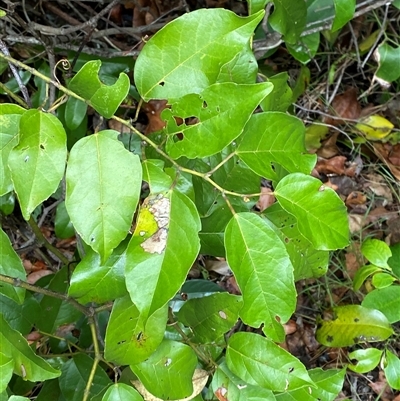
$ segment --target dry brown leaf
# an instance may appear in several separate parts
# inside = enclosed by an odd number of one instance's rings
[[[365,204],[367,200],[367,198],[362,192],[358,191],[352,191],[347,197],[345,202],[346,206],[350,207],[354,207],[356,206]]]
[[[130,133],[130,129],[125,125],[120,122],[113,119],[109,119],[107,123],[109,128],[114,130],[120,133]]]
[[[357,99],[357,88],[351,87],[343,93],[336,96],[332,102],[331,107],[333,112],[331,113],[336,117],[340,117],[344,119],[351,119],[355,120],[359,118],[361,111],[361,107]],[[347,123],[344,120],[331,118],[332,117],[325,117],[323,120],[326,124],[335,125],[335,126]]]
[[[351,214],[348,215],[350,233],[353,234],[358,233],[364,228],[367,223],[367,219],[365,215]]]
[[[272,189],[271,189],[267,187],[261,187],[261,194],[259,199],[256,205],[257,209],[261,212],[268,208],[270,206],[275,202],[275,197],[274,197]]]
[[[161,114],[163,110],[167,107],[167,100],[151,100],[147,103],[144,103],[142,107],[148,118],[149,123],[148,124],[145,133],[147,135],[160,130],[165,127],[165,122],[161,118]]]
[[[329,138],[322,142],[320,149],[317,150],[317,155],[325,159],[329,159],[339,154],[339,149],[336,144],[339,133],[340,132],[336,132],[329,137]]]
[[[50,270],[39,270],[33,272],[27,276],[27,282],[30,284],[35,284],[39,279],[48,275],[55,274]]]
[[[385,377],[383,371],[379,371],[379,377],[376,382],[372,382],[368,384],[375,393],[380,395],[380,400],[385,401],[393,401],[394,397],[394,395],[390,387],[387,382]]]
[[[365,175],[367,180],[364,184],[364,188],[370,189],[375,195],[379,197],[384,198],[384,206],[393,204],[393,197],[392,192],[385,180],[381,175],[373,173]]]
[[[379,158],[381,160],[386,164],[395,178],[400,181],[400,144],[397,144],[394,146],[388,143],[384,144],[374,143],[373,147],[376,154]]]
[[[316,165],[316,168],[319,173],[326,174],[332,174],[343,175],[345,171],[345,167],[346,157],[342,156],[335,156],[329,159],[327,159],[319,158]]]
[[[212,271],[223,276],[228,276],[232,275],[232,272],[228,264],[225,260],[215,260],[209,259],[205,261],[205,267],[208,271]]]
[[[345,264],[347,273],[352,280],[359,269],[361,267],[364,265],[364,259],[361,253],[360,248],[360,244],[353,242],[351,248],[346,252],[345,257]]]

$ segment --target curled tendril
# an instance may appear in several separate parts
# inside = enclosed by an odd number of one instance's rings
[[[56,72],[57,67],[60,65],[61,65],[62,69],[66,71],[67,71],[71,69],[71,63],[66,59],[60,59],[55,65],[53,71],[53,76],[55,80],[57,80],[58,83],[60,83],[60,82],[57,77]]]

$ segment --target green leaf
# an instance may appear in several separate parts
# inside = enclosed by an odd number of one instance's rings
[[[292,390],[306,386],[314,387],[314,383],[309,376],[305,367],[298,359],[272,341],[258,334],[239,332],[232,335],[229,340],[226,355],[226,359],[227,365],[232,372],[240,378],[252,385],[256,385],[274,391],[285,391]]]
[[[55,227],[55,233],[58,238],[70,238],[75,235],[75,231],[66,209],[65,202],[63,201],[57,205],[55,219],[54,223]]]
[[[386,378],[388,383],[391,388],[396,390],[400,390],[400,358],[388,350],[385,350],[385,361],[384,370]]]
[[[218,340],[227,332],[231,329],[238,319],[239,311],[242,306],[242,299],[240,297],[226,293],[217,293],[201,298],[194,298],[186,301],[179,311],[177,315],[178,320],[191,329],[194,335],[194,341],[205,343]]]
[[[127,292],[125,282],[125,277],[124,273],[125,267],[125,252],[127,245],[127,241],[123,241],[114,251],[108,259],[103,264],[99,255],[90,248],[85,256],[74,269],[70,282],[70,286],[68,292],[69,296],[76,298],[80,303],[85,304],[90,302],[103,303],[110,301],[125,295]]]
[[[276,230],[285,246],[290,258],[292,264],[294,268],[294,280],[298,281],[302,279],[319,277],[326,273],[329,261],[329,251],[316,250],[306,238],[300,234],[295,217],[287,212],[277,202],[264,211],[262,216],[267,218],[268,222],[273,224]]]
[[[197,362],[197,357],[193,350],[187,345],[173,341],[164,340],[153,354],[145,361],[135,365],[131,365],[130,367],[148,391],[155,396],[164,400],[178,400],[190,396],[193,391],[192,378]]]
[[[400,321],[400,310],[399,306],[400,302],[400,286],[396,285],[397,286],[392,286],[381,289],[374,290],[367,294],[362,302],[362,306],[369,308],[373,308],[378,310],[382,312],[386,317],[390,323],[394,323]]]
[[[133,236],[126,252],[126,266],[125,271],[127,288],[134,303],[145,316],[149,316],[172,299],[183,283],[189,270],[198,254],[199,248],[198,232],[200,228],[200,221],[195,207],[191,200],[175,190],[163,194],[151,195],[142,204],[136,228]]]
[[[388,260],[388,264],[389,266],[392,270],[395,275],[400,279],[400,242],[396,244],[395,244],[390,247],[392,253],[392,257]]]
[[[18,145],[11,150],[8,161],[15,190],[17,194],[24,219],[29,220],[30,215],[36,207],[53,194],[56,190],[64,174],[66,158],[67,154],[65,130],[60,122],[54,115],[31,109],[23,114],[20,119],[19,132],[20,139]]]
[[[335,17],[332,24],[331,31],[334,32],[338,30],[344,26],[348,22],[352,19],[356,8],[356,0],[334,0],[335,12]]]
[[[332,369],[324,371],[323,369],[318,368],[307,371],[317,388],[306,387],[296,390],[290,391],[286,391],[277,395],[276,397],[277,401],[332,401],[336,399],[343,386],[346,369]]]
[[[16,81],[15,77],[13,77],[6,82],[3,84],[13,93],[18,93],[22,90],[21,89],[19,82]],[[21,79],[21,81],[25,86],[29,81],[30,79],[32,74],[28,71],[20,70],[18,73]],[[0,89],[0,94],[2,95],[6,95],[7,93],[1,87]]]
[[[364,241],[361,247],[361,251],[364,257],[372,264],[381,268],[387,269],[391,270],[387,262],[392,255],[391,251],[388,245],[384,242],[380,240],[374,239],[368,239]]]
[[[365,265],[358,269],[353,279],[353,286],[354,290],[358,291],[361,287],[367,278],[373,274],[381,271],[381,268],[378,267],[374,265]]]
[[[383,351],[376,348],[368,348],[366,349],[359,349],[350,353],[348,356],[349,359],[353,361],[354,360],[358,362],[354,364],[352,363],[348,365],[349,369],[360,374],[369,372],[373,370],[378,365],[382,355]]]
[[[13,213],[15,205],[15,196],[14,192],[10,192],[6,194],[1,196],[0,197],[0,212],[7,216]]]
[[[249,47],[249,42],[255,28],[262,19],[264,12],[262,11],[248,17],[239,17],[231,11],[220,9],[201,9],[184,15],[174,20],[160,30],[147,42],[136,61],[134,73],[135,81],[138,91],[146,102],[151,99],[176,99],[191,93],[199,93],[216,82],[222,66],[232,60],[245,46]]]
[[[107,360],[120,365],[138,364],[150,356],[156,349],[163,339],[167,321],[167,308],[163,307],[147,318],[141,314],[137,307],[132,302],[129,296],[125,296],[116,300],[113,306],[109,322],[107,327],[105,343],[105,356]]]
[[[249,12],[249,15],[251,15],[259,11],[264,9],[266,5],[270,0],[247,0]]]
[[[318,326],[316,334],[317,341],[324,345],[331,347],[345,347],[359,343],[368,342],[384,341],[393,334],[393,330],[384,314],[375,309],[371,309],[358,305],[348,305],[333,308],[333,315],[329,316],[325,319],[318,319]]]
[[[391,286],[394,281],[397,279],[390,274],[386,273],[377,273],[373,275],[371,282],[374,287],[378,289],[382,289]]]
[[[297,60],[304,64],[308,63],[312,59],[313,59],[317,52],[319,47],[320,41],[320,32],[316,32],[311,34],[301,37],[297,43],[292,45],[288,44],[286,45],[288,49],[290,54]]]
[[[71,97],[66,101],[65,114],[65,122],[67,126],[70,130],[74,130],[80,126],[85,117],[87,113],[87,104],[76,98]]]
[[[126,236],[130,228],[139,197],[141,188],[142,171],[139,158],[124,148],[122,143],[117,140],[118,132],[111,130],[106,130],[81,139],[73,147],[70,153],[66,177],[66,207],[75,228],[84,241],[100,254],[102,263],[109,257],[112,251]]]
[[[379,67],[376,73],[376,77],[383,81],[390,82],[396,81],[400,76],[400,71],[398,67],[400,59],[400,46],[394,48],[385,42],[378,46],[378,53],[379,57],[378,59]]]
[[[219,394],[226,397],[228,395],[230,400],[243,401],[275,401],[276,398],[272,391],[258,386],[251,385],[242,380],[231,372],[224,361],[224,362],[219,365],[214,375],[211,385],[214,395]]]
[[[21,396],[12,395],[8,400],[9,401],[30,401],[29,398],[28,398]]]
[[[400,0],[394,0],[392,3],[393,6],[399,9],[400,9]]]
[[[162,117],[168,122],[164,131],[168,134],[166,149],[170,156],[175,159],[185,155],[190,159],[210,156],[220,151],[241,134],[245,125],[258,105],[272,90],[272,83],[264,83],[240,85],[228,82],[214,84],[206,88],[199,94],[189,94],[183,97],[177,102],[172,104],[171,109],[163,110]],[[184,119],[190,117],[197,117],[199,120],[197,124],[188,125],[184,123],[177,125],[176,117]],[[180,134],[184,137],[179,139],[176,134]],[[229,103],[223,100],[229,98]]]
[[[143,180],[149,184],[151,193],[157,193],[161,192],[166,191],[171,187],[173,181],[171,179],[168,175],[164,170],[164,161],[157,159],[147,159],[142,162],[143,174]]]
[[[8,237],[0,227],[0,247],[1,251],[0,264],[0,273],[17,279],[26,280],[26,273],[20,258],[14,250]],[[25,295],[25,289],[5,283],[1,283],[0,288],[0,293],[16,302],[21,305],[24,301]]]
[[[11,356],[7,356],[2,353],[0,353],[0,393],[4,391],[7,387],[10,380],[12,376],[14,368],[14,362]]]
[[[106,118],[110,118],[116,111],[129,92],[130,84],[128,76],[124,73],[120,73],[118,80],[112,85],[108,86],[103,84],[100,80],[98,75],[101,65],[101,60],[93,60],[86,63],[73,78],[69,83],[68,88],[80,96],[89,101],[89,104],[99,113]],[[77,121],[73,120],[70,124],[76,125]]]
[[[243,135],[236,152],[240,158],[254,171],[258,174],[272,180],[277,180],[278,177],[273,166],[276,162],[286,169],[289,173],[300,172],[305,174],[309,174],[313,168],[316,162],[316,156],[307,154],[304,144],[304,140],[305,128],[301,121],[295,117],[279,112],[266,112],[253,115],[246,126]]]
[[[82,401],[82,397],[88,381],[94,361],[94,360],[85,354],[77,353],[61,366],[62,375],[59,381],[61,391],[64,397],[69,401]],[[90,388],[89,399],[103,391],[111,384],[111,381],[102,367],[98,365],[94,374],[93,382]]]
[[[61,373],[50,365],[44,360],[36,355],[32,350],[23,336],[17,331],[12,329],[4,319],[2,314],[0,314],[0,343],[2,346],[2,353],[7,357],[12,358],[14,365],[14,373],[25,380],[34,381],[40,381],[47,380],[58,377]]]
[[[252,213],[237,213],[230,221],[225,232],[225,242],[227,262],[234,273],[239,287],[242,293],[244,305],[240,312],[240,316],[244,323],[256,328],[263,324],[263,332],[275,341],[282,341],[284,336],[281,323],[287,322],[295,310],[296,296],[293,274],[293,268],[285,247],[274,230],[270,227],[258,216]]]
[[[14,146],[18,145],[19,137],[18,133],[19,127],[19,122],[22,114],[24,114],[26,110],[17,105],[9,104],[0,104],[0,178],[1,176],[0,185],[0,195],[3,195],[11,191],[13,187],[10,170],[8,166],[8,160],[10,152]]]
[[[286,112],[292,102],[292,91],[287,82],[289,77],[287,72],[283,72],[268,78],[268,82],[271,82],[273,85],[273,89],[270,95],[267,96],[260,104],[261,108],[265,111],[271,111]]]
[[[304,29],[305,28],[307,12],[306,4],[304,1],[280,0],[274,0],[274,11],[268,21],[275,30],[284,35],[285,42],[292,44],[296,43]]]
[[[63,325],[75,322],[82,317],[82,313],[71,304],[60,299],[49,296],[44,296],[40,303],[41,309],[46,312],[41,314],[36,323],[40,330],[51,334],[55,333],[58,328]],[[67,290],[69,273],[68,268],[64,267],[55,274],[51,280],[48,289],[64,294]]]
[[[61,393],[61,391],[59,385],[59,381],[58,379],[55,379],[44,382],[41,388],[40,392],[35,401],[66,401],[66,400]]]
[[[109,387],[102,399],[102,401],[143,401],[143,399],[140,395],[134,388],[122,383],[116,383]]]
[[[295,173],[284,177],[278,184],[275,189],[274,193],[281,206],[288,212],[296,217],[300,233],[310,241],[316,249],[323,250],[332,250],[345,247],[349,241],[349,231],[346,207],[335,191],[330,188],[324,186],[318,179],[299,173]]]

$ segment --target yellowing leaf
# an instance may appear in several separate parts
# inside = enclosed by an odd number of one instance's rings
[[[389,135],[394,125],[384,117],[377,115],[373,115],[364,119],[360,123],[356,124],[355,128],[363,134],[369,140],[376,141],[381,140]]]

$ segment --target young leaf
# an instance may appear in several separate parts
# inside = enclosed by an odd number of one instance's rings
[[[136,61],[134,73],[136,87],[145,101],[152,99],[176,99],[191,93],[198,93],[216,82],[222,66],[232,60],[244,47],[249,46],[249,40],[255,28],[262,19],[264,12],[262,11],[248,17],[239,17],[231,11],[220,9],[201,9],[184,15],[174,20],[159,31],[147,42]],[[151,71],[148,65],[152,66]],[[182,37],[182,32],[186,33]]]
[[[179,311],[177,315],[178,320],[188,327],[190,327],[194,334],[194,341],[205,343],[219,340],[223,334],[230,330],[237,321],[240,309],[242,306],[242,298],[228,293],[216,293],[211,295],[200,298],[194,298],[186,301]]]
[[[53,194],[56,190],[64,174],[67,151],[65,130],[59,120],[51,114],[32,109],[22,115],[20,120],[19,131],[20,139],[18,145],[11,150],[8,161],[15,190],[17,194],[24,219],[29,220],[30,215],[36,207]]]
[[[346,369],[337,370],[337,369],[324,370],[317,368],[308,371],[310,377],[318,388],[304,387],[298,390],[288,391],[276,395],[276,401],[332,401],[336,399],[343,385]]]
[[[121,142],[117,140],[118,132],[111,130],[99,132],[79,140],[73,147],[70,154],[66,176],[66,207],[75,228],[85,242],[101,255],[102,264],[109,257],[112,251],[126,236],[130,228],[139,197],[141,187],[142,171],[138,155],[134,155],[124,148]]]
[[[198,232],[200,228],[200,220],[195,207],[191,200],[175,190],[163,194],[151,195],[142,205],[134,234],[126,252],[126,266],[125,271],[127,288],[133,302],[144,316],[149,316],[168,302],[176,293],[182,285],[191,266],[198,254],[199,248]]]
[[[146,361],[130,366],[132,370],[137,376],[147,390],[153,395],[164,400],[178,400],[190,396],[193,391],[192,377],[197,363],[197,357],[193,350],[187,345],[173,341],[164,340],[157,349]]]
[[[17,105],[9,104],[0,104],[0,178],[1,176],[0,185],[0,196],[12,191],[13,187],[10,171],[8,164],[8,159],[11,149],[17,145],[19,140],[18,132],[21,115],[25,113],[26,110]]]
[[[345,247],[349,241],[349,229],[346,208],[344,204],[337,194],[330,188],[324,186],[318,179],[299,173],[294,173],[283,178],[276,187],[274,193],[281,206],[288,212],[296,217],[299,231],[305,237],[311,242],[316,249],[321,250],[332,250]]]
[[[296,43],[304,29],[305,28],[307,12],[306,3],[302,1],[293,2],[292,0],[274,0],[274,11],[268,21],[275,30],[284,35],[285,42],[292,44]]]
[[[316,54],[318,50],[320,43],[320,32],[314,32],[314,33],[301,37],[299,41],[295,45],[286,44],[288,50],[291,55],[297,60],[304,64],[308,63]]]
[[[380,240],[370,238],[363,242],[361,247],[361,251],[364,257],[372,264],[381,268],[391,270],[387,262],[392,255],[391,251],[388,245],[384,242]]]
[[[105,342],[105,358],[109,361],[120,365],[138,364],[150,356],[161,342],[164,336],[167,319],[167,308],[164,307],[160,309],[146,319],[132,302],[129,295],[115,300],[107,328]]]
[[[264,211],[262,216],[267,218],[269,222],[274,225],[284,244],[288,253],[294,269],[294,280],[298,281],[302,279],[319,277],[326,273],[328,267],[329,257],[329,251],[316,250],[308,240],[304,236],[300,234],[295,217],[287,212],[277,202]]]
[[[351,370],[358,373],[366,373],[372,371],[378,365],[382,355],[383,351],[376,348],[368,348],[366,349],[359,349],[350,353],[349,353],[348,357],[351,361],[355,360],[358,362],[355,364],[349,364],[348,367]]]
[[[165,109],[162,115],[167,121],[165,131],[168,135],[166,149],[170,156],[175,159],[186,156],[190,159],[205,157],[212,155],[220,151],[241,134],[245,125],[258,105],[272,90],[272,83],[264,83],[240,85],[228,82],[214,84],[206,88],[199,94],[188,94],[172,105],[171,109]],[[189,117],[198,117],[198,123],[191,125],[182,124],[178,125],[176,118],[184,119]],[[181,134],[184,138],[178,138],[176,134]],[[229,103],[222,100],[229,98]]]
[[[383,341],[393,334],[393,330],[384,314],[375,309],[371,309],[358,305],[348,305],[333,308],[333,316],[326,319],[319,319],[316,335],[317,341],[324,345],[331,347],[344,347],[365,342],[370,342]]]
[[[335,16],[334,20],[332,24],[331,31],[334,32],[338,30],[344,26],[348,22],[352,19],[356,8],[356,0],[334,0],[335,10]]]
[[[273,89],[270,95],[265,98],[260,104],[263,111],[271,111],[286,112],[289,107],[292,103],[292,99],[293,95],[292,91],[287,82],[289,77],[287,72],[283,72],[268,78],[268,82],[271,82],[273,85]]]
[[[125,277],[124,273],[125,267],[125,252],[128,241],[123,241],[114,251],[108,259],[103,264],[99,255],[90,248],[84,257],[76,266],[70,279],[69,296],[76,298],[80,303],[85,304],[91,302],[102,303],[110,301],[125,295],[127,292],[125,284]]]
[[[86,354],[77,353],[73,355],[74,356],[61,366],[62,375],[59,380],[60,388],[63,395],[68,401],[82,401],[82,397],[88,381],[94,361],[88,356]],[[98,365],[94,374],[92,385],[90,389],[89,399],[98,394],[105,391],[107,387],[111,384],[111,381],[102,367]]]
[[[362,302],[362,306],[369,308],[373,308],[378,310],[382,312],[386,317],[390,323],[395,323],[400,321],[400,310],[399,306],[400,302],[400,286],[395,285],[381,289],[374,290],[367,294]]]
[[[227,365],[232,372],[240,378],[249,384],[259,386],[274,391],[280,391],[280,392],[297,389],[306,386],[315,387],[304,366],[298,359],[272,341],[260,335],[252,333],[238,332],[229,338],[226,356]]]
[[[353,286],[354,290],[358,291],[366,279],[373,274],[374,274],[383,270],[382,269],[372,264],[368,264],[370,265],[365,265],[358,269],[353,279]]]
[[[0,263],[0,273],[17,279],[26,280],[26,273],[20,258],[14,250],[8,237],[0,227],[0,248],[1,252]],[[20,287],[16,287],[6,283],[1,283],[0,288],[0,293],[19,304],[23,303],[25,296],[25,289]]]
[[[225,232],[225,239],[226,255],[228,263],[235,275],[238,285],[242,292],[244,305],[240,312],[240,316],[244,323],[257,327],[264,323],[263,332],[275,341],[282,341],[284,335],[281,323],[286,323],[295,310],[296,296],[293,274],[293,268],[284,245],[274,230],[270,227],[258,216],[252,213],[237,213],[229,222]]]
[[[102,399],[102,401],[143,401],[143,399],[140,395],[134,388],[127,385],[123,383],[116,383],[109,387]]]
[[[24,380],[35,381],[39,381],[48,380],[60,376],[61,372],[55,369],[44,360],[34,353],[23,336],[17,331],[12,329],[4,319],[2,314],[0,314],[0,343],[2,346],[2,353],[7,357],[12,359],[14,363],[14,374],[21,376]]]
[[[266,112],[253,115],[246,126],[238,147],[236,152],[241,159],[254,171],[258,174],[272,180],[277,180],[278,178],[273,166],[276,162],[283,167],[290,173],[301,172],[309,175],[316,162],[316,156],[307,154],[304,143],[305,128],[301,121],[295,117],[279,112]]]
[[[128,76],[124,73],[120,73],[118,80],[113,85],[109,86],[104,85],[100,80],[98,75],[101,65],[101,60],[93,60],[86,63],[72,79],[68,86],[69,89],[85,99],[89,101],[90,105],[103,116],[106,118],[110,118],[116,111],[129,92],[130,84]],[[71,122],[76,126],[76,121]]]
[[[388,383],[391,388],[396,390],[400,390],[400,358],[388,350],[385,350],[385,361],[384,370],[386,378]]]
[[[211,385],[214,395],[219,395],[226,398],[227,394],[231,400],[246,401],[276,401],[276,398],[272,391],[258,386],[251,385],[242,380],[231,372],[224,361],[218,367],[214,375]],[[218,399],[224,400],[224,398],[220,398]]]

